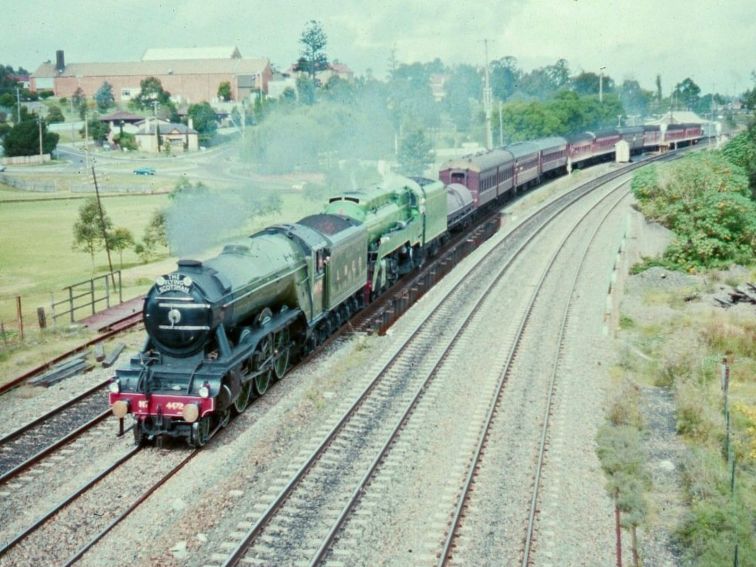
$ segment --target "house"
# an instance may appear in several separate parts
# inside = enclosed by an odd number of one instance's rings
[[[164,90],[170,92],[173,100],[179,103],[215,102],[220,84],[226,82],[230,83],[232,99],[238,102],[259,91],[267,92],[267,85],[272,73],[268,58],[243,59],[237,48],[192,48],[188,49],[148,49],[140,61],[128,62],[66,63],[63,51],[57,51],[55,63],[45,62],[31,76],[31,91],[52,90],[56,96],[71,96],[80,88],[87,97],[91,98],[106,81],[111,85],[116,102],[127,102],[141,93],[141,81],[151,76],[159,79]]]
[[[190,119],[190,125],[178,124],[152,118],[148,118],[137,124],[137,131],[133,134],[138,147],[141,151],[155,153],[162,152],[179,153],[195,151],[199,151],[199,136],[197,131],[193,129]]]

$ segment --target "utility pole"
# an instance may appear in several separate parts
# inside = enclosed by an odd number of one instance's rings
[[[603,101],[603,73],[606,68],[607,67],[604,66],[600,67],[600,71],[599,96],[599,102],[602,103]]]
[[[84,118],[84,123],[85,135],[84,147],[86,166],[88,169],[90,165],[89,157],[88,138],[88,115],[85,109]]]
[[[43,155],[43,147],[42,126],[42,117],[38,115],[38,119],[39,141],[39,147],[40,163],[41,163]]]
[[[503,146],[503,127],[502,108],[503,104],[502,101],[499,101],[499,140],[500,146],[504,147]]]
[[[21,122],[20,115],[20,90],[17,86],[16,88],[17,100],[17,124]]]
[[[104,220],[104,214],[101,202],[95,171],[94,165],[92,165],[92,172],[95,189],[98,208],[103,239],[107,255],[111,278],[115,290],[116,284],[113,271],[113,267],[111,259],[110,249],[107,232]]]
[[[246,114],[246,111],[244,101],[242,101],[241,104],[241,135],[242,143],[244,143],[245,137]]]
[[[490,85],[490,79],[488,53],[488,40],[484,38],[485,54],[485,83],[483,95],[483,99],[486,121],[486,145],[487,149],[492,149],[493,144],[491,123],[492,115],[492,93]]]

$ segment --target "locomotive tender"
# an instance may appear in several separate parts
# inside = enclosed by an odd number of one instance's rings
[[[588,132],[565,138],[553,137],[512,144],[445,163],[436,179],[394,177],[365,190],[346,192],[330,199],[323,213],[306,217],[295,223],[271,226],[245,239],[226,245],[219,255],[206,261],[180,260],[176,272],[158,277],[144,300],[143,315],[147,336],[143,349],[118,371],[110,385],[109,401],[116,417],[133,416],[135,443],[166,437],[184,438],[191,446],[203,446],[234,414],[243,412],[253,397],[265,394],[272,380],[283,378],[292,359],[310,352],[359,310],[435,253],[450,231],[464,229],[475,211],[512,197],[545,178],[613,156],[617,141],[626,140],[632,152],[695,143],[702,137],[701,125],[685,124],[661,128],[652,126]]]

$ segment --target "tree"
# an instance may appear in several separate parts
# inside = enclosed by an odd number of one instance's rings
[[[170,108],[174,105],[170,102],[170,93],[164,90],[161,81],[154,77],[150,77],[143,79],[140,83],[141,91],[131,102],[139,109],[145,110],[146,109],[154,110],[157,104],[165,108],[170,112]]]
[[[492,92],[493,96],[498,100],[505,101],[514,94],[518,87],[519,81],[522,75],[522,71],[518,68],[516,58],[510,56],[491,62],[490,77]]]
[[[218,88],[217,95],[220,100],[226,102],[232,100],[232,96],[231,85],[229,81],[224,81],[220,83]]]
[[[22,121],[11,129],[5,137],[4,142],[5,153],[9,156],[25,156],[38,155],[40,152],[40,123],[35,119],[37,115],[31,115],[31,118],[24,119],[24,113],[22,113]],[[50,153],[56,148],[59,138],[57,133],[48,132],[46,123],[42,120],[41,124],[42,140],[42,153]]]
[[[619,95],[622,101],[624,109],[628,115],[636,115],[645,116],[649,109],[652,99],[654,95],[651,91],[647,91],[641,88],[637,80],[625,80],[619,88]]]
[[[743,93],[742,97],[745,108],[751,111],[756,111],[756,85],[749,90],[748,90]],[[751,75],[753,81],[756,83],[756,71],[753,71]]]
[[[100,208],[96,197],[88,197],[79,209],[79,216],[73,227],[74,242],[72,246],[74,250],[78,250],[86,252],[90,254],[92,263],[92,271],[95,272],[94,257],[95,252],[103,247],[107,233],[112,226],[112,222],[107,214],[103,209],[102,219],[100,213]]]
[[[673,91],[673,95],[676,100],[687,108],[691,109],[696,107],[698,103],[699,95],[701,91],[700,87],[694,82],[690,78],[686,78],[680,83],[676,85]]]
[[[124,250],[134,245],[135,243],[132,233],[126,228],[122,227],[118,227],[113,231],[108,233],[108,245],[109,249],[119,252],[119,258],[120,268],[123,269],[123,261],[122,256]]]
[[[568,87],[570,80],[570,75],[568,63],[565,59],[561,58],[554,64],[548,66],[544,69],[546,74],[549,78],[555,90],[559,91]]]
[[[459,65],[453,69],[446,84],[446,95],[443,101],[443,105],[458,129],[462,131],[467,131],[471,123],[475,106],[482,96],[482,84],[481,77],[477,69],[470,65]]]
[[[300,75],[296,80],[297,95],[296,98],[304,104],[309,105],[314,105],[316,98],[316,81],[308,76],[304,75]]]
[[[301,35],[299,42],[302,46],[301,55],[294,70],[306,73],[312,81],[314,80],[316,73],[328,68],[328,60],[325,52],[325,48],[327,44],[327,37],[320,22],[311,19],[306,26]]]
[[[71,97],[71,102],[74,109],[78,111],[80,118],[83,120],[86,114],[87,108],[87,102],[86,97],[81,87],[78,87]]]
[[[87,121],[87,130],[83,126],[79,131],[79,133],[82,138],[87,135],[97,142],[101,143],[106,140],[108,135],[110,132],[110,127],[108,123],[102,121],[96,116]]]
[[[61,123],[65,121],[65,118],[62,112],[60,106],[53,104],[49,106],[48,111],[47,117],[46,119],[48,123]]]
[[[95,94],[94,97],[98,110],[103,112],[112,107],[115,103],[112,87],[106,80]]]
[[[412,176],[419,176],[423,175],[425,170],[433,161],[432,143],[426,137],[423,129],[416,129],[405,136],[400,145],[398,160],[400,172],[405,175]]]
[[[149,261],[155,255],[157,246],[163,246],[168,247],[167,226],[166,214],[164,210],[156,210],[153,213],[148,224],[145,228],[143,240],[135,245],[135,252],[139,255],[143,262]]]
[[[600,84],[604,94],[611,92],[614,88],[614,81],[609,77],[605,76],[602,78],[597,74],[590,72],[584,72],[572,78],[572,86],[575,92],[580,95],[588,95],[599,94]]]
[[[192,119],[193,127],[199,134],[200,142],[206,142],[212,139],[217,129],[217,116],[215,110],[206,102],[190,105],[186,114]]]

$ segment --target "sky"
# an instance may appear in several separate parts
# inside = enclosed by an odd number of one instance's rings
[[[138,61],[147,48],[237,46],[244,57],[265,57],[283,71],[300,56],[299,38],[308,20],[319,20],[328,38],[326,53],[363,75],[370,70],[376,78],[385,78],[392,49],[398,63],[427,62],[439,57],[446,65],[465,63],[483,66],[487,39],[489,61],[512,55],[526,71],[566,59],[573,74],[583,71],[598,73],[601,66],[616,82],[634,78],[647,90],[655,90],[655,77],[660,73],[664,93],[669,95],[675,84],[690,76],[706,93],[738,94],[753,86],[752,72],[756,70],[756,9],[752,0],[352,0],[0,0],[3,28],[0,37],[0,64],[23,67],[32,72],[46,60],[54,61],[56,50],[64,50],[66,63]]]

